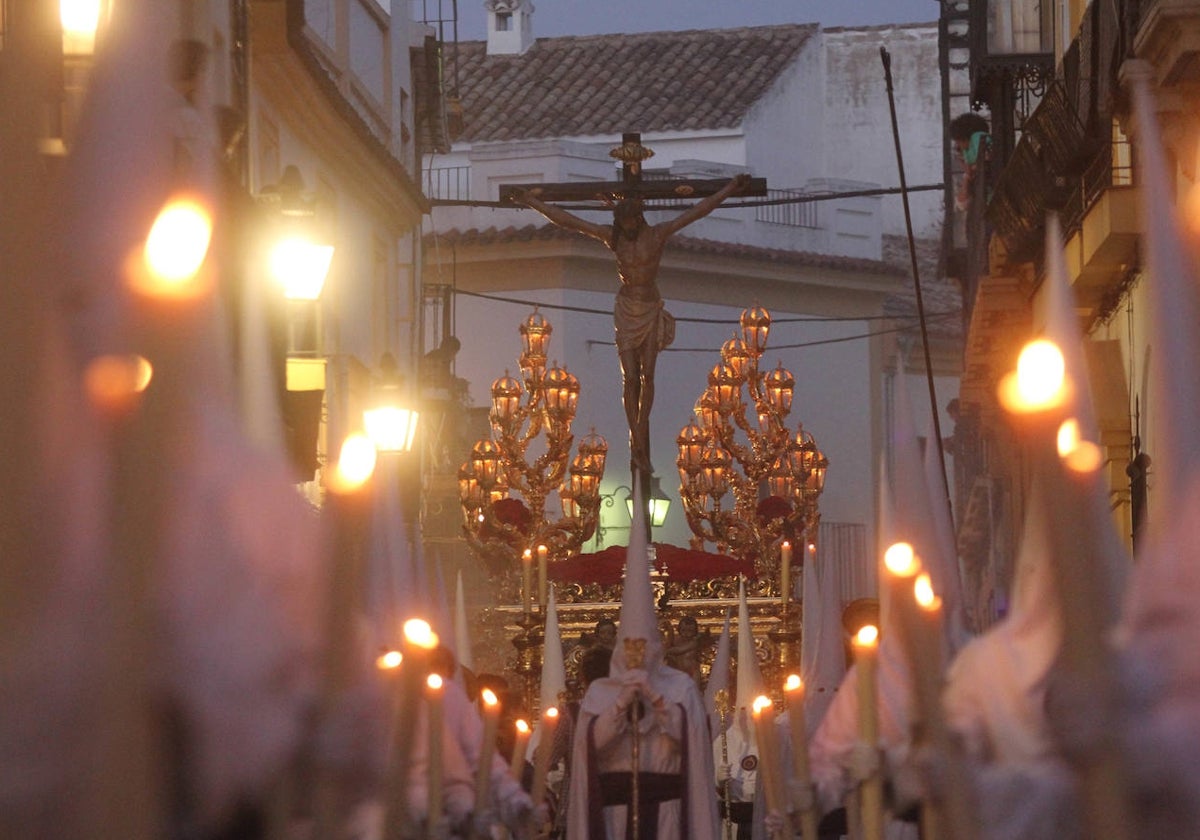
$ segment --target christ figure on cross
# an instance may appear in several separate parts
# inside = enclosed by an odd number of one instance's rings
[[[630,432],[631,466],[646,476],[651,475],[649,421],[654,395],[654,374],[657,354],[674,340],[675,321],[665,309],[656,281],[660,263],[668,238],[677,231],[711,213],[727,198],[744,189],[752,181],[748,174],[739,174],[721,188],[670,220],[652,226],[645,220],[643,200],[635,195],[624,196],[613,206],[613,224],[605,225],[590,222],[540,199],[537,187],[522,191],[514,197],[561,227],[582,233],[600,241],[615,253],[619,286],[614,309],[615,338],[623,377],[623,401]]]

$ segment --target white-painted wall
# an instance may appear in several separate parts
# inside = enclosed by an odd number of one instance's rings
[[[821,176],[899,187],[899,179],[880,46],[886,47],[891,56],[894,96],[908,186],[941,183],[943,160],[943,126],[937,58],[937,26],[930,24],[831,30],[824,32],[825,88],[824,93],[825,109],[821,120],[827,140],[821,147]],[[942,193],[938,190],[910,194],[914,233],[920,238],[937,238],[941,232]],[[896,195],[883,200],[883,233],[905,234],[902,200]]]

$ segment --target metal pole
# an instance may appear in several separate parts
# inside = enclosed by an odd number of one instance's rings
[[[895,106],[890,54],[884,46],[879,48],[884,71],[900,185],[900,193],[903,205],[917,308],[926,369],[926,376],[934,430],[947,510],[953,531],[953,508],[950,497],[943,440],[932,367],[926,318],[923,302],[907,187]]]

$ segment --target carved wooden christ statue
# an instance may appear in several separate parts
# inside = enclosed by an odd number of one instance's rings
[[[538,211],[553,223],[597,239],[615,253],[619,286],[614,309],[615,338],[623,377],[623,402],[630,432],[631,464],[634,471],[651,476],[649,421],[654,395],[654,377],[657,354],[674,340],[674,320],[665,309],[656,281],[666,242],[672,234],[715,210],[725,199],[735,194],[765,193],[765,182],[741,173],[674,218],[651,226],[645,219],[640,180],[627,176],[626,182],[612,191],[620,197],[613,207],[613,224],[603,225],[588,221],[542,199],[564,185],[550,185],[511,190],[507,196]],[[592,188],[591,196],[604,195],[605,184],[569,185]],[[695,182],[690,182],[686,194],[695,194]],[[757,180],[757,191],[747,189]]]

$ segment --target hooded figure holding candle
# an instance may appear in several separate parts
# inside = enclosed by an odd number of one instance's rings
[[[621,840],[632,835],[631,824],[636,812],[638,837],[644,840],[718,840],[719,828],[707,716],[698,687],[691,677],[663,663],[663,647],[654,612],[645,535],[645,506],[636,497],[618,634],[608,677],[592,681],[581,704],[572,757],[567,840]],[[633,760],[635,748],[638,758],[636,769]]]

